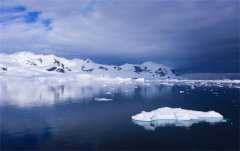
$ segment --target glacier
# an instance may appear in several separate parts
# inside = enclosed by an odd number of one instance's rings
[[[79,76],[86,75],[91,75],[101,77],[106,77],[115,78],[115,77],[136,79],[140,78],[149,79],[162,79],[175,78],[176,76],[174,70],[164,65],[151,62],[145,62],[141,64],[125,64],[120,66],[112,65],[105,65],[96,63],[89,59],[84,60],[82,59],[71,59],[71,60],[63,58],[58,57],[54,55],[49,55],[35,54],[31,52],[20,52],[12,54],[6,54],[0,53],[0,76],[10,76],[25,77],[29,78],[34,77],[46,78],[53,77],[63,78],[70,77],[78,78]]]
[[[214,111],[208,111],[208,112],[189,110],[180,108],[176,108],[164,107],[163,108],[159,108],[155,110],[149,112],[143,111],[141,113],[134,115],[131,117],[134,123],[143,127],[148,130],[154,130],[156,127],[173,125],[176,126],[190,127],[192,125],[196,123],[202,122],[215,123],[219,122],[223,122],[225,121],[223,117],[224,116],[219,113]]]

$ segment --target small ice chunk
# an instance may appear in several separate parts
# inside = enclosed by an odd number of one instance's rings
[[[139,78],[134,81],[139,82],[145,83],[143,82],[145,81],[144,78]]]
[[[132,115],[132,120],[137,124],[146,127],[146,129],[149,129],[149,126],[156,126],[154,127],[170,125],[180,126],[184,126],[188,127],[195,123],[202,122],[207,122],[211,123],[222,122],[224,121],[223,117],[220,113],[213,111],[204,112],[200,111],[188,110],[179,108],[175,108],[163,107],[165,108],[161,108],[148,112],[142,111],[142,112],[133,116]]]
[[[104,94],[110,95],[113,93],[109,91]]]
[[[95,101],[104,102],[112,101],[112,99],[108,98],[94,98]]]

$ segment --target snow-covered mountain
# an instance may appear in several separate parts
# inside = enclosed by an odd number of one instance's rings
[[[58,57],[54,55],[46,55],[36,54],[29,52],[18,52],[20,53],[8,54],[0,54],[0,76],[52,76],[61,74],[65,76],[72,75],[78,75],[85,74],[107,77],[135,78],[154,79],[162,79],[177,78],[174,70],[167,67],[163,65],[151,62],[145,62],[139,65],[135,64],[125,64],[120,66],[112,65],[108,65],[98,64],[88,59],[87,60],[77,59],[68,60],[68,59]]]

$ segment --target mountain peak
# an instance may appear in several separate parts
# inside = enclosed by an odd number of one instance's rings
[[[127,64],[119,66],[98,64],[89,59],[84,60],[78,59],[69,60],[64,58],[59,57],[50,54],[46,55],[31,53],[33,52],[24,51],[8,55],[0,55],[0,71],[0,77],[4,72],[4,75],[8,75],[17,76],[21,75],[34,76],[49,76],[49,75],[53,76],[57,74],[75,75],[88,74],[98,76],[118,77],[127,78],[135,78],[156,79],[161,79],[174,78],[175,76],[171,69],[163,65],[155,63],[150,61],[139,64]]]

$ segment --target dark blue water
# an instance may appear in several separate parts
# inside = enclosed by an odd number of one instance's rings
[[[110,94],[104,94],[103,90],[99,92],[98,97],[111,97],[114,101],[104,102],[98,102],[92,97],[82,99],[70,98],[49,105],[29,106],[10,104],[1,105],[0,109],[1,113],[0,127],[1,143],[1,150],[92,150],[239,150],[240,133],[239,129],[240,123],[240,118],[239,89],[230,88],[208,87],[199,87],[192,89],[186,86],[158,86],[153,89],[145,87],[137,87],[130,93],[125,93],[121,90]],[[140,112],[143,110],[148,111],[161,107],[167,107],[180,107],[186,109],[190,109],[203,111],[214,110],[222,114],[227,120],[227,122],[214,124],[202,123],[195,124],[190,127],[179,127],[173,126],[157,127],[154,131],[147,130],[131,121],[131,116]],[[183,94],[178,93],[180,90],[184,90]],[[3,102],[8,102],[8,100],[0,100]]]

